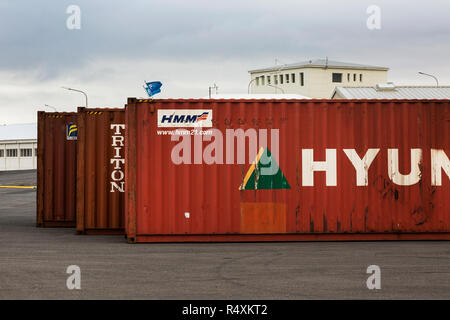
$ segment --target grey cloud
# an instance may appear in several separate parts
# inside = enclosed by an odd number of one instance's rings
[[[212,1],[133,1],[126,4],[122,1],[47,1],[31,5],[25,1],[9,1],[2,8],[2,18],[0,22],[2,51],[0,55],[0,68],[7,69],[44,67],[43,80],[81,65],[97,57],[120,58],[175,58],[194,57],[202,59],[212,56],[242,58],[284,56],[297,57],[312,56],[317,52],[322,56],[326,51],[331,55],[336,51],[363,51],[362,45],[375,38],[375,51],[387,50],[391,44],[413,44],[428,43],[437,38],[448,37],[450,28],[446,18],[450,12],[450,5],[442,0],[427,5],[420,1],[378,1],[382,11],[383,30],[370,32],[365,26],[367,17],[365,10],[373,1],[230,1],[226,2]],[[73,3],[78,4],[82,11],[82,29],[74,31],[65,29],[66,7]]]

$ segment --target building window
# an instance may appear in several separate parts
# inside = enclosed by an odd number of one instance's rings
[[[32,150],[31,148],[29,149],[20,149],[20,156],[23,157],[32,157]]]
[[[264,86],[265,84],[265,77],[263,76],[261,76],[261,85]]]
[[[271,83],[271,76],[269,76],[271,75],[267,76],[267,84],[270,85]]]
[[[18,153],[17,149],[7,149],[6,152],[6,157],[17,157]]]
[[[289,74],[286,74],[285,77],[286,83],[289,83]]]
[[[356,81],[356,74],[353,74],[353,81],[357,82]]]
[[[0,158],[3,158],[4,156],[4,150],[0,150]]]
[[[280,75],[280,84],[283,84],[283,75]]]
[[[350,82],[350,73],[347,73],[347,81]]]
[[[360,74],[360,82],[364,81],[363,80],[363,76],[364,75]]]
[[[37,148],[33,149],[35,150],[35,155],[37,158],[38,153],[38,149]]]
[[[257,77],[255,78],[256,82],[256,86],[259,86],[259,77]]]
[[[341,83],[342,81],[342,73],[332,73],[332,82],[337,83]]]
[[[292,83],[295,83],[295,75],[293,72],[291,75],[291,79]]]
[[[304,74],[302,71],[300,74],[300,86],[304,86]]]

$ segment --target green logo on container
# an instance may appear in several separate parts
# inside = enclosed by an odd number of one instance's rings
[[[276,162],[272,157],[270,150],[267,148],[261,148],[258,153],[255,160],[252,164],[247,173],[242,184],[239,188],[239,190],[280,189],[291,189],[291,188],[286,178]]]

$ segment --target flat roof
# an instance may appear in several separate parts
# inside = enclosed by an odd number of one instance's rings
[[[28,123],[26,124],[20,124],[0,125],[0,141],[23,140],[37,140],[37,123]]]
[[[249,73],[264,72],[283,70],[301,68],[326,68],[324,67],[333,68],[348,69],[369,70],[388,71],[390,68],[385,67],[362,64],[360,64],[343,62],[324,59],[317,59],[313,60],[304,61],[296,63],[288,64],[252,70],[248,71]]]

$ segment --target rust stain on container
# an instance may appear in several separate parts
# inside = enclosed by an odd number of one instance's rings
[[[76,135],[77,129],[77,118],[76,113],[54,113],[38,112],[38,137],[37,192],[37,227],[75,227],[76,213],[76,179],[77,145]]]
[[[125,114],[124,109],[94,109],[78,108],[78,115],[79,132],[78,141],[78,158],[77,183],[77,232],[81,234],[124,234],[124,213],[125,161],[124,156]]]
[[[130,242],[173,241],[250,241],[339,240],[450,239],[450,123],[446,120],[450,110],[450,102],[446,100],[433,101],[401,100],[266,100],[139,100],[130,98],[126,107],[126,206],[127,234]],[[179,127],[186,124],[179,121],[182,114],[192,120],[192,114],[184,110],[198,110],[198,118],[206,112],[212,112],[212,126],[203,128],[212,131],[212,135],[175,135],[161,132],[178,128],[158,126],[158,113],[165,109],[166,120],[176,114]],[[257,148],[249,149],[250,140],[257,140]],[[277,206],[269,207],[265,203],[283,204],[285,210]],[[268,163],[273,173],[262,174]],[[278,225],[283,222],[281,212],[286,212],[283,228]],[[238,156],[244,150],[245,164]],[[258,224],[252,231],[251,222]],[[273,221],[274,226],[267,226],[268,221]]]
[[[286,204],[282,203],[275,203],[257,202],[251,203],[245,202],[241,204],[241,216],[240,233],[269,233],[267,234],[276,233],[286,233]]]

